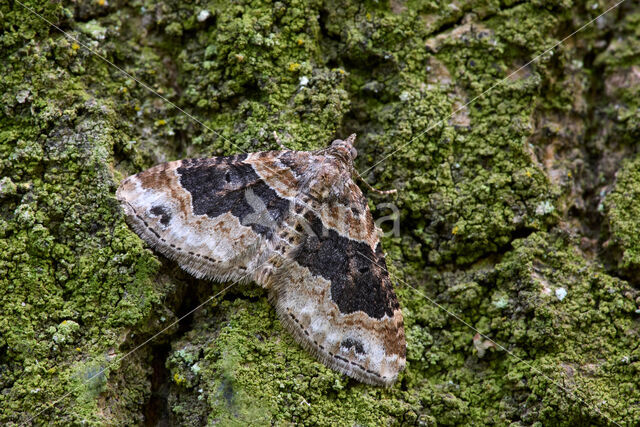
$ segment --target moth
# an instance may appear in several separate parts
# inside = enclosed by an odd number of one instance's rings
[[[314,151],[272,151],[207,158],[179,160],[158,165],[123,180],[115,194],[123,207],[128,223],[141,238],[163,255],[175,261],[185,270],[196,277],[219,281],[252,281],[266,289],[283,325],[303,347],[328,367],[368,384],[391,386],[405,365],[406,346],[402,313],[386,268],[385,257],[380,244],[380,229],[375,225],[365,197],[354,180],[355,134],[344,140],[337,139],[327,148]]]

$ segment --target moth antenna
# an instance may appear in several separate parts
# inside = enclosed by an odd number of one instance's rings
[[[288,150],[288,148],[283,144],[281,140],[277,134],[275,130],[273,131],[273,135],[274,137],[276,142],[277,142],[281,149],[286,150]]]
[[[397,189],[387,190],[379,190],[371,186],[360,174],[357,170],[357,169],[353,168],[354,171],[358,178],[365,184],[368,189],[379,194],[384,195],[395,194],[397,193]]]
[[[351,146],[354,146],[355,140],[357,135],[354,133],[353,133],[345,140],[345,144],[346,143]]]

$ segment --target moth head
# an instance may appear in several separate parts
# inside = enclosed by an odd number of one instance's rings
[[[355,139],[357,134],[352,134],[345,140],[336,139],[332,142],[331,147],[336,150],[339,150],[345,154],[353,161],[357,156],[357,151],[354,146]]]

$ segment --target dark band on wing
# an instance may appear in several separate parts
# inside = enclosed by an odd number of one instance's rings
[[[290,208],[290,202],[282,198],[259,177],[251,165],[241,162],[247,157],[236,156],[217,158],[217,163],[205,160],[190,160],[177,169],[181,186],[191,194],[193,212],[197,215],[206,215],[212,219],[226,213],[230,213],[238,218],[243,225],[246,217],[256,215],[255,206],[250,206],[246,190],[251,190],[254,196],[260,199],[273,221],[271,224],[280,224],[287,214]],[[272,236],[275,231],[267,222],[256,222],[249,219],[248,223],[255,232],[268,238]]]
[[[395,310],[400,307],[394,292],[386,270],[386,265],[381,250],[377,246],[375,253],[368,244],[350,239],[324,227],[322,221],[309,210],[304,216],[314,233],[308,236],[296,251],[295,258],[298,263],[306,267],[314,274],[322,277],[331,282],[331,298],[343,314],[349,314],[360,310],[375,319],[380,319],[385,315],[392,317]]]

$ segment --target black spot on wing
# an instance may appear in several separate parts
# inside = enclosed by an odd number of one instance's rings
[[[305,216],[314,234],[307,236],[303,243],[298,247],[295,256],[296,261],[307,268],[315,275],[321,276],[331,282],[331,298],[337,305],[342,313],[349,314],[360,310],[373,318],[379,319],[386,315],[392,317],[394,311],[399,305],[387,273],[383,255],[378,243],[375,253],[367,243],[352,240],[339,234],[335,230],[326,229],[319,218],[311,212],[307,212]]]
[[[240,223],[245,224],[245,218],[251,215],[252,219],[256,214],[255,206],[250,206],[246,190],[251,190],[253,196],[259,199],[273,221],[253,223],[250,219],[247,223],[255,232],[270,238],[274,232],[273,225],[281,223],[289,209],[289,201],[282,198],[261,179],[250,164],[241,163],[247,155],[230,156],[208,159],[190,160],[177,169],[182,187],[191,194],[193,212],[197,215],[206,215],[212,219],[228,212],[240,219]]]
[[[364,347],[363,349],[363,344],[359,341],[352,338],[348,338],[344,340],[343,340],[340,345],[341,347],[346,349],[347,350],[353,348],[356,353],[361,355],[365,354]]]
[[[155,205],[149,211],[152,215],[160,217],[160,223],[164,226],[166,227],[169,223],[172,217],[170,210],[164,206],[160,205]]]

